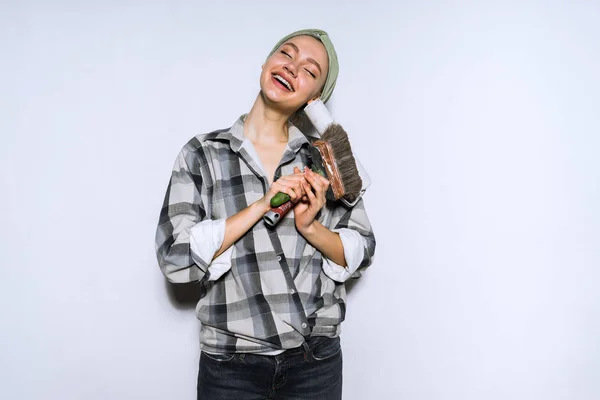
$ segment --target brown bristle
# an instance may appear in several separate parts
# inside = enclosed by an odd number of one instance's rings
[[[332,123],[326,129],[321,138],[323,141],[328,142],[331,147],[344,189],[344,197],[347,201],[352,202],[357,198],[361,191],[362,187],[362,181],[360,177],[352,151],[348,136],[344,129],[338,124]]]

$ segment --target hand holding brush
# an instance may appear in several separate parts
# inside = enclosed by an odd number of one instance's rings
[[[309,147],[309,153],[312,160],[311,170],[326,178],[331,183],[325,196],[329,200],[335,200],[344,199],[350,202],[354,201],[360,193],[362,188],[362,183],[351,148],[347,134],[339,124],[331,123],[320,138]],[[290,201],[289,195],[279,192],[271,200],[272,209],[266,213],[263,218],[266,224],[272,227],[295,205]]]
[[[315,233],[314,229],[310,229],[317,217],[317,216],[327,201],[326,194],[330,186],[329,180],[314,172],[309,168],[304,168],[304,175],[305,181],[301,183],[305,195],[297,203],[294,207],[294,220],[296,227],[304,237],[305,233],[310,234],[309,232]]]

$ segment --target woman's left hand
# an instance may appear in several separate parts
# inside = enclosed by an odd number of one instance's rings
[[[310,229],[318,213],[326,203],[326,193],[329,187],[329,181],[325,178],[309,169],[305,167],[305,175],[306,183],[301,183],[306,194],[302,198],[294,207],[294,215],[296,227],[301,234]],[[300,172],[299,168],[295,168],[294,173]]]

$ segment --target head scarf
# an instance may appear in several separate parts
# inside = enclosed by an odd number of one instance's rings
[[[328,101],[332,94],[335,86],[339,71],[339,65],[336,51],[327,33],[324,31],[316,29],[304,29],[292,33],[284,37],[276,44],[269,54],[269,57],[278,50],[280,46],[290,39],[297,36],[306,35],[314,37],[320,41],[325,46],[329,61],[329,65],[328,74],[322,92],[321,99],[324,103]]]

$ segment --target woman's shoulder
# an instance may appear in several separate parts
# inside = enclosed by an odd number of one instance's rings
[[[223,146],[221,139],[229,133],[229,128],[223,128],[211,132],[198,134],[190,138],[182,147],[179,153],[178,157],[185,160],[186,164],[197,166],[205,165],[211,162],[211,161]]]
[[[191,146],[195,148],[202,147],[200,146],[205,146],[210,143],[215,141],[219,141],[228,137],[228,134],[231,128],[224,128],[205,133],[201,133],[196,135],[189,139],[185,146]]]
[[[221,142],[228,137],[228,135],[230,128],[223,128],[210,132],[197,134],[189,139],[184,145],[182,151],[187,153],[188,152],[196,152],[199,150],[205,149],[208,147],[214,147],[216,144]]]

